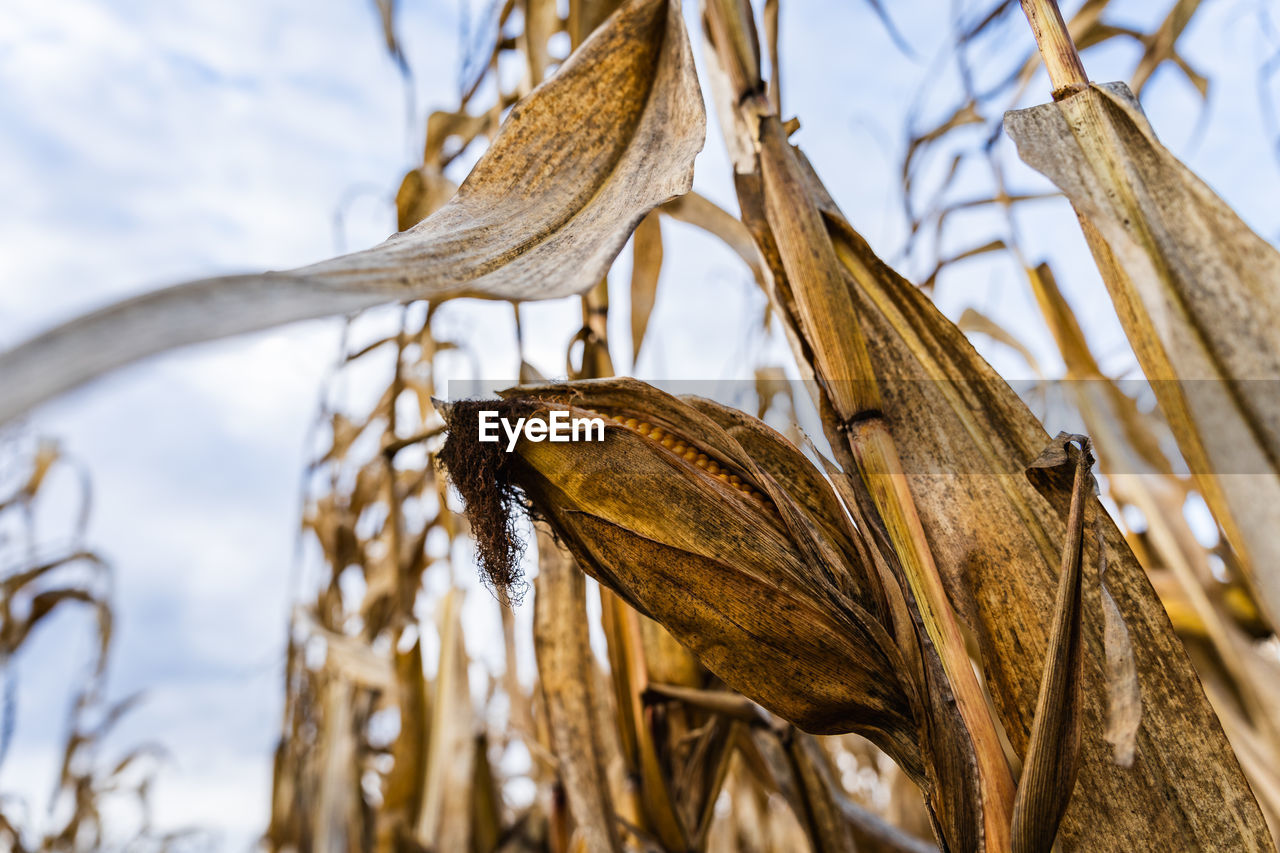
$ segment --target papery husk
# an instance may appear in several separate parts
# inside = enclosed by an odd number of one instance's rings
[[[878,259],[813,178],[833,242],[849,276],[849,283],[883,391],[885,415],[901,455],[922,520],[952,601],[979,643],[986,680],[1006,732],[1020,756],[1027,750],[1051,616],[1065,528],[1058,510],[1036,492],[1020,470],[1037,457],[1049,437],[1031,412],[925,295]],[[1136,558],[1103,508],[1095,506],[1106,552],[1108,587],[1131,636],[1144,704],[1134,767],[1116,767],[1105,739],[1107,687],[1102,619],[1090,616],[1083,623],[1085,650],[1081,688],[1082,741],[1078,782],[1058,836],[1065,849],[1091,850],[1274,849],[1257,804],[1185,654]],[[1085,613],[1101,614],[1100,605],[1089,599]]]
[[[387,302],[465,297],[535,300],[580,293],[601,281],[632,231],[649,210],[690,189],[694,157],[704,143],[705,117],[679,0],[632,0],[592,34],[552,77],[514,107],[494,141],[448,204],[414,227],[373,248],[290,271],[203,279],[144,294],[75,319],[0,355],[0,423],[108,371],[170,349],[301,320],[352,312]]]
[[[533,477],[524,487],[587,569],[643,613],[656,619],[729,685],[806,730],[823,733],[858,730],[896,755],[914,754],[914,724],[894,645],[871,611],[853,597],[865,587],[864,572],[843,562],[815,564],[793,541],[793,529],[754,500],[687,466],[679,466],[651,441],[623,429],[607,429],[605,444],[587,448],[543,443],[517,449]],[[753,475],[753,480],[785,501],[783,486],[756,467],[733,440],[708,423],[696,424],[698,438]],[[826,557],[847,556],[829,548]]]
[[[717,423],[690,404],[632,380],[599,380],[512,390],[508,401],[539,417],[549,409],[567,409],[575,416],[640,417],[696,444],[707,455],[736,470],[758,491],[753,497],[681,459],[653,441],[613,421],[607,426],[604,443],[519,442],[511,455],[509,475],[587,572],[645,616],[655,619],[729,686],[805,730],[820,733],[856,731],[879,745],[919,779],[922,772],[916,694],[895,642],[883,626],[885,610],[871,567],[860,564],[847,527],[835,515],[816,522],[812,495],[799,502]],[[770,454],[791,457],[792,468],[809,467],[809,485],[822,479],[791,445],[774,433]],[[457,407],[450,413],[451,440],[463,429]],[[451,465],[448,447],[441,458]]]
[[[1135,98],[1124,83],[1087,86],[1057,102],[1005,114],[1005,126],[1023,160],[1050,178],[1071,199],[1130,341],[1200,489],[1233,546],[1244,556],[1250,577],[1273,624],[1280,615],[1280,501],[1280,307],[1280,252],[1254,233],[1214,192],[1161,145]]]

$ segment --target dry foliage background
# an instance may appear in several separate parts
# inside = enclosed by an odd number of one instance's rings
[[[1273,849],[1280,822],[1276,615],[1280,610],[1280,396],[1280,255],[1158,143],[1135,98],[1160,68],[1176,69],[1203,96],[1211,83],[1184,59],[1179,42],[1201,3],[1176,0],[1150,33],[1112,24],[1106,0],[1087,0],[1064,25],[1052,3],[1026,0],[1057,100],[1016,112],[1043,59],[1000,49],[1024,10],[1010,1],[955,12],[961,95],[942,123],[914,129],[900,175],[911,238],[899,263],[924,271],[914,285],[874,254],[788,139],[796,126],[780,96],[778,53],[779,4],[706,0],[692,40],[676,0],[510,0],[499,4],[457,105],[429,115],[422,164],[405,175],[396,197],[400,233],[377,247],[296,270],[188,282],[89,314],[0,355],[0,421],[113,368],[180,345],[393,302],[404,303],[398,332],[372,341],[348,336],[332,383],[391,351],[394,367],[374,408],[355,412],[325,401],[319,420],[325,445],[307,469],[303,530],[324,557],[291,615],[267,848],[275,850],[819,850]],[[145,812],[151,745],[105,759],[100,742],[129,704],[106,706],[99,690],[111,641],[110,572],[72,530],[47,534],[33,523],[46,477],[69,465],[51,443],[7,445],[0,509],[4,570],[0,651],[6,663],[49,612],[85,604],[100,624],[100,653],[75,698],[55,808],[47,821],[0,802],[0,837],[13,851],[98,849],[110,799],[140,806],[126,834],[139,849],[196,843],[151,832]],[[756,416],[617,379],[607,334],[610,288],[628,288],[633,361],[645,342],[658,289],[678,283],[663,267],[663,227],[687,222],[735,251],[769,299],[763,322],[784,329],[795,360],[758,371]],[[485,455],[469,438],[474,409],[438,403],[475,341],[437,339],[432,322],[440,301],[464,296],[510,300],[521,333],[520,302],[582,294],[582,330],[567,343],[565,383],[548,383],[524,360],[502,407],[534,416],[561,407],[610,419],[604,445],[522,445],[512,457]],[[1060,392],[1088,435],[1048,437],[1033,411],[1046,386],[1015,395],[964,336],[995,338],[1043,373],[1021,335],[970,309],[954,326],[928,298],[951,265],[1002,252],[1018,264],[1067,369]],[[994,137],[1004,131],[1074,207],[1151,390],[1107,376],[1049,267],[1023,248],[1016,211],[1061,196],[1012,186]],[[702,92],[732,159],[739,211],[727,211],[689,190],[707,126]],[[1127,86],[1088,86],[1066,34],[1083,50],[1115,40],[1142,46]],[[476,636],[461,617],[462,585],[478,551],[501,614],[502,637]],[[984,238],[953,252],[946,234],[972,212],[996,213]],[[1223,532],[1213,548],[1197,539],[1183,509],[1199,495]],[[814,406],[829,462],[798,429],[772,431]],[[407,72],[391,0],[378,0],[388,51]],[[505,669],[478,669],[467,648],[501,643]],[[887,5],[874,4],[886,34],[908,52]],[[484,151],[460,187],[455,164]],[[533,609],[531,637],[514,616],[514,605]],[[608,274],[628,246],[630,277]],[[528,590],[519,574],[537,556]],[[692,52],[705,50],[700,84]]]

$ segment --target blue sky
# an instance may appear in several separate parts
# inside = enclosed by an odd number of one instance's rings
[[[250,4],[153,0],[8,0],[0,27],[0,348],[93,306],[169,282],[223,272],[295,266],[379,241],[393,229],[393,192],[418,152],[425,108],[450,106],[456,98],[458,13],[454,0],[404,0],[398,23],[417,80],[415,124],[408,125],[400,76],[384,52],[373,4],[364,0],[263,0]],[[340,323],[323,320],[177,353],[122,372],[41,409],[24,428],[57,437],[92,475],[95,499],[88,540],[116,565],[117,638],[110,686],[114,696],[145,688],[148,698],[118,731],[119,745],[158,739],[172,754],[155,785],[155,819],[161,827],[196,825],[220,832],[218,849],[243,849],[266,823],[272,749],[281,706],[281,654],[291,599],[301,470],[322,379],[335,358]],[[886,3],[924,60],[896,52],[864,3],[783,3],[784,103],[803,123],[796,137],[854,223],[885,256],[895,256],[904,233],[896,179],[907,112],[924,75],[950,73],[930,61],[948,37],[937,2]],[[1279,174],[1260,115],[1255,72],[1274,45],[1256,23],[1263,0],[1208,1],[1186,40],[1188,58],[1214,81],[1207,116],[1178,73],[1163,72],[1150,86],[1145,105],[1163,139],[1268,238],[1280,237]],[[757,365],[779,363],[784,347],[750,332],[764,301],[729,252],[684,229],[668,228],[667,265],[640,374],[664,378],[749,378]],[[48,625],[16,669],[20,697],[18,738],[0,771],[0,790],[40,795],[50,787],[68,694],[91,640],[88,620],[66,614]],[[1066,273],[1063,284],[1108,367],[1125,371],[1132,362],[1066,205],[1058,201],[1031,209],[1020,222],[1034,257],[1052,256]],[[1047,366],[1058,363],[1017,271],[1007,264],[969,264],[942,280],[935,296],[951,317],[973,305],[1022,332]],[[515,357],[509,308],[460,302],[440,312],[445,328],[472,341],[492,377],[511,373]],[[563,372],[563,349],[579,322],[577,305],[564,300],[525,309],[531,359],[550,376]],[[714,123],[697,167],[697,189],[732,208],[727,160]],[[1130,48],[1087,55],[1094,79],[1121,78],[1135,59]],[[1028,376],[1026,366],[996,345],[979,345],[1006,374]],[[626,364],[626,298],[617,301],[616,359]],[[1117,18],[1147,24],[1148,3],[1119,2]],[[1015,171],[1019,186],[1042,187],[1029,171]],[[365,323],[371,330],[392,315],[376,312]]]

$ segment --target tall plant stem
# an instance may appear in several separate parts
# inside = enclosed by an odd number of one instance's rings
[[[747,5],[736,0],[706,0],[707,27],[735,105],[737,138],[729,146],[755,149],[754,167],[762,188],[765,219],[790,299],[779,298],[778,287],[772,288],[774,304],[791,323],[805,345],[804,353],[835,416],[834,431],[844,434],[859,473],[886,528],[930,644],[935,650],[971,742],[982,806],[984,850],[1008,850],[1015,789],[994,718],[979,683],[928,542],[897,449],[882,412],[882,397],[843,268],[780,120],[763,94],[754,28]]]
[[[1021,5],[1031,27],[1051,82],[1055,99],[1060,99],[1088,85],[1088,77],[1080,58],[1079,54],[1058,6],[1057,0],[1021,0]]]
[[[985,849],[993,851],[1008,850],[1015,788],[994,719],[982,691],[937,568],[893,440],[882,417],[860,422],[849,434],[849,442],[861,476],[873,500],[899,558],[922,623],[940,659],[966,727],[973,741],[974,755],[981,783]]]

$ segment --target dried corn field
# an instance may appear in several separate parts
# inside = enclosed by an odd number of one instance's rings
[[[1280,259],[1270,211],[1280,177],[1280,40],[1267,2],[983,0],[939,7],[863,0],[855,11],[768,0],[505,0],[450,9],[377,0],[369,42],[395,83],[378,94],[412,131],[413,164],[395,184],[350,184],[333,223],[338,252],[271,271],[189,278],[73,314],[42,292],[58,319],[0,349],[0,849],[23,851],[239,849],[222,830],[248,819],[255,847],[273,851],[701,851],[705,852],[1275,850],[1280,815]],[[272,360],[305,362],[316,385],[275,394],[312,421],[307,435],[278,430],[304,457],[294,549],[242,554],[238,529],[209,519],[169,531],[130,482],[120,495],[95,483],[96,459],[49,428],[45,413],[88,392],[125,411],[136,395],[112,373],[183,347],[223,339],[222,352],[255,346],[241,376],[269,375]],[[216,759],[186,771],[196,787],[175,790],[162,723],[132,724],[155,700],[133,686],[177,638],[156,629],[144,639],[116,595],[135,569],[96,542],[101,525],[130,527],[188,554],[201,599],[163,625],[199,624],[206,646],[256,643],[257,694],[271,693],[273,754],[258,753],[257,819],[215,793]],[[238,502],[258,487],[198,441],[209,419],[178,383],[129,414],[139,433],[177,424],[176,448],[134,448],[129,477],[198,477],[189,461],[227,469],[220,486]],[[323,365],[269,329],[320,318],[341,337]],[[359,202],[395,218],[393,236],[368,248],[345,252]],[[459,59],[451,88],[421,70],[445,40]],[[266,618],[284,644],[263,642],[241,614],[288,599]],[[1212,47],[1226,30],[1265,48],[1260,58]],[[824,17],[861,24],[849,51]],[[217,411],[247,448],[264,437]],[[267,472],[293,463],[278,452],[250,463]],[[556,441],[563,418],[597,426]],[[230,746],[199,726],[207,757]],[[271,224],[252,200],[245,221]],[[1244,139],[1242,109],[1262,134]]]

